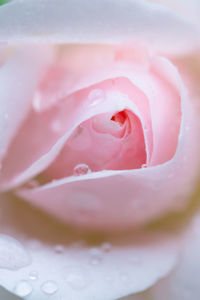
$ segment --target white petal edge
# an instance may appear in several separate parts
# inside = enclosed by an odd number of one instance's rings
[[[181,53],[190,50],[199,45],[199,32],[193,24],[164,6],[150,3],[144,0],[126,0],[120,1],[108,0],[94,1],[86,0],[85,1],[79,0],[16,0],[0,8],[0,41],[8,41],[12,43],[18,41],[46,41],[64,43],[94,43],[121,44],[141,40],[149,44],[155,50],[173,54]]]

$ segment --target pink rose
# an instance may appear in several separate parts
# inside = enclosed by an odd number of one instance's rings
[[[0,274],[3,286],[22,297],[43,297],[47,294],[53,294],[57,297],[69,295],[74,299],[114,299],[145,290],[171,271],[178,259],[178,253],[183,244],[182,233],[179,237],[171,234],[146,231],[143,227],[172,213],[182,213],[187,209],[197,185],[199,170],[199,113],[197,109],[194,81],[185,59],[179,59],[199,48],[198,26],[194,24],[192,14],[189,19],[184,19],[163,6],[142,1],[99,1],[89,2],[56,0],[18,1],[0,7],[0,93],[1,97],[0,120],[1,143],[0,148],[1,171],[0,176],[0,188],[2,193],[12,190],[21,200],[15,200],[7,193],[2,201],[2,210],[7,219],[2,221],[2,233],[0,237]],[[97,238],[97,246],[88,246],[95,241],[76,232],[71,234],[64,223],[79,229],[114,233],[105,240]],[[165,287],[156,286],[152,293],[156,298]],[[127,238],[114,234],[135,229]],[[33,210],[34,206],[49,214],[52,218]],[[37,288],[30,284],[28,279],[37,280]],[[185,12],[177,5],[176,9],[185,16]],[[27,206],[21,198],[32,205]],[[34,228],[27,228],[31,223]]]

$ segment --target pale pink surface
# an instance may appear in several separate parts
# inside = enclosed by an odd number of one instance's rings
[[[44,178],[51,180],[61,178],[40,187],[32,189],[24,187],[18,190],[18,195],[49,213],[68,223],[100,229],[121,229],[142,224],[175,210],[180,209],[186,205],[187,200],[195,185],[195,178],[198,167],[197,158],[198,148],[196,119],[191,105],[188,100],[176,69],[165,59],[160,57],[152,58],[143,52],[142,56],[136,56],[131,62],[127,49],[117,51],[113,58],[108,51],[107,58],[103,49],[97,47],[95,51],[91,50],[90,70],[85,69],[86,61],[81,65],[78,81],[71,81],[70,88],[67,78],[70,74],[70,66],[67,71],[65,64],[61,73],[54,72],[47,75],[47,83],[43,82],[33,101],[33,109],[13,142],[3,163],[1,178],[2,189],[7,189],[23,183],[34,176],[42,172]],[[129,129],[128,139],[126,144],[122,132],[120,139],[116,126],[121,126],[116,120],[114,129],[112,117],[117,115],[121,111],[127,111],[129,115],[125,118]],[[73,168],[80,163],[86,163],[93,172],[79,177],[73,176]],[[108,63],[106,68],[101,66],[96,73],[98,51],[103,51]],[[47,104],[49,91],[48,82],[57,101]],[[102,93],[99,97],[90,97],[96,90]],[[119,159],[121,146],[125,154]],[[23,144],[23,140],[29,140],[31,135],[30,143]],[[59,85],[53,80],[58,76]],[[148,168],[141,168],[145,163]],[[107,149],[104,153],[102,145]],[[133,124],[137,124],[135,131]],[[96,119],[96,125],[92,126]],[[81,126],[85,130],[79,130]],[[51,82],[55,83],[54,87]]]
[[[13,138],[19,129],[24,120],[27,116],[28,111],[30,110],[33,96],[38,84],[45,72],[47,65],[51,60],[51,48],[44,46],[37,46],[34,45],[30,46],[25,46],[18,50],[6,63],[1,66],[0,73],[0,97],[1,101],[0,103],[1,107],[0,114],[0,134],[1,138],[0,151],[0,162],[5,154]],[[20,107],[20,110],[15,108]]]
[[[1,268],[0,273],[1,285],[10,291],[15,293],[15,288],[17,284],[26,279],[33,288],[32,293],[27,297],[31,300],[45,300],[50,297],[54,300],[66,299],[83,300],[122,299],[120,298],[132,293],[136,293],[148,288],[171,271],[176,263],[180,251],[182,236],[180,233],[176,234],[168,234],[140,231],[132,233],[129,235],[111,235],[99,240],[96,234],[94,242],[92,238],[71,230],[66,226],[62,225],[48,217],[33,209],[24,202],[16,199],[11,196],[1,195],[1,207],[4,213],[0,220],[0,226],[1,230],[0,239],[0,244],[5,235],[11,236],[18,240],[23,246],[27,254],[31,257],[32,263],[24,267],[14,271]],[[47,295],[42,291],[41,286],[48,280],[54,281],[58,288],[57,292],[51,296]],[[12,255],[12,262],[15,263],[19,257],[14,251],[12,246],[4,254],[4,261],[0,260],[1,265]],[[39,277],[35,280],[30,280],[29,274],[35,270]],[[0,292],[0,296],[5,299]]]
[[[22,190],[24,197],[39,206],[43,205],[45,211],[66,221],[71,219],[72,223],[80,224],[90,228],[102,228],[102,218],[99,214],[105,214],[105,229],[119,229],[121,224],[133,226],[132,219],[138,224],[145,222],[153,215],[160,216],[159,210],[164,213],[175,208],[175,203],[181,206],[186,204],[194,186],[195,177],[198,166],[198,145],[197,116],[192,114],[192,104],[181,84],[176,86],[178,76],[169,63],[158,60],[158,73],[169,67],[167,79],[171,79],[165,90],[159,88],[158,79],[163,76],[150,76],[149,63],[144,54],[138,56],[138,51],[134,51],[129,44],[125,52],[115,54],[112,48],[98,45],[90,52],[91,46],[68,47],[66,63],[63,72],[68,75],[57,89],[57,98],[51,90],[47,95],[45,103],[41,112],[30,110],[30,115],[25,114],[26,120],[9,149],[8,155],[4,162],[1,189],[7,189],[18,186],[48,168],[59,155],[69,138],[80,124],[94,118],[99,114],[106,115],[123,110],[131,111],[140,119],[143,130],[147,126],[151,131],[144,132],[147,160],[149,164],[154,151],[158,151],[153,164],[164,163],[158,166],[134,170],[97,172],[73,179],[69,177],[34,190]],[[3,213],[0,219],[1,233],[10,235],[18,239],[30,253],[33,260],[32,264],[26,268],[13,272],[9,270],[0,269],[1,284],[13,292],[15,285],[28,276],[33,267],[39,271],[39,277],[29,298],[34,299],[47,299],[41,290],[41,284],[49,278],[58,284],[59,291],[52,297],[56,300],[65,297],[74,298],[102,300],[107,298],[114,299],[146,289],[171,271],[177,260],[177,243],[180,232],[176,237],[174,246],[172,236],[168,240],[163,230],[156,238],[143,232],[132,232],[126,241],[114,241],[110,238],[112,249],[110,253],[104,255],[102,261],[97,268],[91,264],[87,269],[82,268],[82,264],[88,264],[90,247],[73,247],[67,227],[60,227],[58,222],[43,215],[31,208],[21,201],[1,196],[1,208]],[[59,0],[59,6],[57,0],[16,0],[0,8],[0,40],[21,41],[34,41],[102,43],[122,44],[140,39],[155,50],[170,54],[182,54],[199,44],[198,32],[191,23],[161,6],[154,5],[142,0],[125,0],[121,1],[109,0],[96,1],[84,0]],[[88,111],[88,104],[86,100],[84,110],[76,105],[76,110],[67,103],[64,109],[53,107],[59,98],[70,99],[71,94],[112,78],[127,78],[133,86],[140,89],[140,95],[145,103],[143,108],[138,106],[140,102],[134,103],[120,96],[117,102],[111,95],[107,98],[110,104],[101,109],[102,104]],[[171,147],[162,147],[162,154],[153,145],[159,146],[159,139],[151,135],[156,128],[158,135],[160,126],[163,120],[154,115],[154,119],[147,117],[152,110],[155,91],[158,91],[156,99],[160,101],[166,92],[165,105],[169,95],[172,101],[164,113],[172,120],[163,126],[163,133],[170,141],[170,135],[167,131],[167,126],[174,128]],[[86,280],[86,285],[83,290],[76,291],[65,282],[70,274],[81,280]],[[62,254],[56,255],[53,247],[60,242],[65,246]],[[178,125],[172,122],[177,118],[182,120],[180,135]],[[170,113],[170,105],[176,102],[177,106]],[[41,95],[36,94],[35,110]],[[80,217],[84,216],[81,212],[85,212],[85,219],[76,220]],[[73,233],[74,242],[80,238]],[[109,125],[109,132],[117,134]],[[98,195],[105,197],[95,202]],[[12,248],[4,254],[12,253]],[[139,72],[141,64],[144,70]],[[52,110],[43,112],[52,106]],[[106,280],[107,274],[112,280]],[[71,117],[66,119],[66,112]],[[132,235],[139,237],[132,240]],[[100,55],[94,55],[95,50]],[[27,77],[25,71],[23,78]],[[71,270],[68,263],[72,264]]]
[[[154,50],[163,52],[169,54],[180,54],[190,52],[200,44],[199,31],[187,16],[183,18],[172,10],[168,9],[161,5],[151,3],[145,0],[126,0],[122,1],[110,0],[93,0],[91,5],[91,0],[75,0],[59,0],[59,6],[57,0],[31,0],[27,1],[15,0],[11,4],[2,6],[0,14],[0,41],[27,41],[31,42],[35,41],[39,42],[43,41],[72,44],[90,43],[105,44],[123,44],[142,40]]]

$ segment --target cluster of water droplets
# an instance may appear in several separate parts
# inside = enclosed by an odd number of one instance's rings
[[[90,271],[97,266],[102,263],[107,255],[112,255],[112,244],[109,242],[104,242],[96,247],[91,247],[84,250],[88,252],[88,261],[82,266],[78,264],[69,266],[66,266],[66,269],[64,273],[64,281],[71,289],[79,291],[87,287],[93,280],[91,276]],[[0,235],[0,268],[4,268],[14,270],[30,265],[30,257],[23,245],[16,240],[8,236],[4,235]],[[34,269],[28,272],[27,278],[24,278],[15,285],[13,290],[18,296],[23,297],[29,296],[30,294],[34,292],[35,282],[39,283],[41,292],[49,296],[54,294],[59,291],[59,285],[56,281],[49,279],[42,282],[37,282],[40,278],[39,273]],[[130,278],[128,273],[123,272],[119,269],[118,275],[121,282],[125,285],[130,283]],[[83,250],[86,244],[81,241],[74,243],[70,248],[69,244],[67,247],[72,249],[72,253],[77,252],[78,254],[78,250]],[[65,254],[65,246],[61,244],[56,244],[53,249],[52,249],[55,255],[61,255],[61,256]],[[114,281],[116,276],[112,277],[112,274],[107,274],[103,280],[110,282]],[[135,256],[130,259],[130,263],[134,264],[138,264],[140,262],[139,257]],[[13,253],[15,253],[14,257],[15,261],[7,259],[13,257]]]
[[[30,295],[33,291],[33,288],[31,284],[28,280],[22,280],[15,286],[14,291],[18,296],[23,297]],[[58,286],[56,282],[52,280],[50,280],[43,282],[41,285],[41,290],[44,294],[48,295],[52,295],[56,293],[58,290]],[[29,280],[33,281],[38,279],[38,275],[35,271],[31,271],[29,275]]]

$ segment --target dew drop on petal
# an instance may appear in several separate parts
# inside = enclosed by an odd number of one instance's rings
[[[87,174],[91,172],[90,167],[89,169],[88,165],[84,164],[79,164],[75,166],[73,171],[73,175],[76,176],[86,175]]]
[[[19,282],[16,286],[14,290],[14,291],[18,296],[23,297],[30,295],[33,289],[32,288],[32,287],[28,281],[24,280],[23,280]]]
[[[103,98],[104,100],[104,94],[103,90],[99,89],[94,89],[89,93],[88,98],[89,99],[91,103],[89,104],[92,106],[96,105],[101,101],[102,101]]]
[[[38,277],[38,273],[35,271],[31,271],[29,274],[29,279],[32,280],[36,280]]]
[[[51,295],[57,292],[58,288],[57,284],[53,281],[49,281],[51,280],[44,282],[41,287],[41,290],[46,294]]]
[[[30,264],[31,259],[28,253],[25,249],[23,245],[13,238],[9,236],[5,235],[0,235],[0,268],[5,269],[13,270],[17,270]]]
[[[147,164],[142,164],[141,168],[142,167],[143,168],[147,168]]]
[[[91,90],[88,96],[88,97],[90,100],[94,100],[98,98],[102,98],[104,95],[104,94],[103,90],[99,89],[93,89],[92,92]]]

